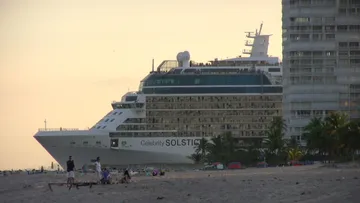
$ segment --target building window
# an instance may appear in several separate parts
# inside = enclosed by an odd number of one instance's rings
[[[310,18],[304,17],[300,17],[296,18],[290,18],[290,21],[294,23],[305,23],[310,22]]]
[[[325,26],[325,31],[327,32],[331,32],[335,31],[335,26]]]
[[[114,112],[113,115],[116,115],[117,113],[118,112]]]
[[[335,39],[335,34],[326,34],[325,37],[327,40],[331,39]]]
[[[322,32],[322,26],[313,26],[312,28],[314,32]]]
[[[350,31],[360,31],[360,25],[350,25],[349,28]]]
[[[335,17],[328,17],[324,18],[325,23],[331,23],[335,22]]]
[[[352,48],[358,48],[359,46],[359,42],[349,42],[349,47]]]
[[[320,17],[315,17],[311,19],[312,23],[322,23],[322,18]]]
[[[110,122],[112,122],[116,119],[111,119]]]
[[[96,141],[96,145],[101,145],[101,141]]]
[[[347,12],[346,8],[339,8],[338,11],[339,14],[346,15],[346,10]]]
[[[335,56],[336,54],[336,52],[334,51],[326,51],[325,54],[326,52],[326,56]]]
[[[88,141],[84,141],[83,144],[83,145],[87,145],[88,143]]]
[[[338,44],[340,48],[347,48],[348,47],[348,43],[346,42],[339,42],[339,44]]]
[[[106,128],[106,126],[103,126],[102,129]]]
[[[105,122],[106,122],[110,119],[106,119]]]
[[[347,27],[349,26],[345,25],[338,25],[337,27],[337,31],[340,32],[347,31]]]
[[[315,41],[322,40],[322,34],[313,34],[312,37],[313,40]]]

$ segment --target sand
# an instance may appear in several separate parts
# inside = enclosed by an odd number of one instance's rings
[[[91,188],[82,187],[68,191],[66,187],[53,186],[53,192],[49,191],[47,183],[52,182],[61,182],[67,180],[64,174],[49,174],[27,175],[23,174],[1,177],[0,196],[1,202],[98,202],[118,202],[123,203],[144,202],[148,203],[157,202],[211,202],[218,203],[222,202],[269,203],[291,202],[312,203],[346,203],[359,202],[360,196],[360,168],[330,168],[314,166],[302,166],[300,167],[286,167],[259,169],[250,169],[226,171],[170,172],[163,177],[133,177],[133,182],[129,184],[105,185],[96,185]],[[90,180],[93,175],[87,175],[76,178],[82,180]]]

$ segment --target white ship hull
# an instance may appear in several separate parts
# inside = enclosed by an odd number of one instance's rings
[[[90,131],[83,131],[73,132],[69,131],[67,132],[39,132],[35,137],[59,164],[64,168],[69,156],[72,156],[75,161],[77,169],[86,164],[90,164],[96,157],[100,157],[103,165],[119,166],[120,165],[153,164],[190,164],[194,162],[188,158],[195,150],[196,145],[200,142],[201,137],[183,137],[179,138],[171,137],[161,137],[121,138],[110,138],[109,135],[102,134]],[[118,147],[111,147],[111,143],[114,139],[118,139]],[[84,142],[88,142],[85,147]]]

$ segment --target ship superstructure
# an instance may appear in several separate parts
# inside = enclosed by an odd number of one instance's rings
[[[280,61],[274,57],[267,57],[269,35],[261,35],[261,30],[253,35],[252,50],[249,57],[240,57],[223,60],[216,59],[206,63],[197,63],[190,60],[190,55],[187,51],[179,53],[176,60],[167,60],[162,62],[157,69],[153,69],[141,82],[138,92],[129,92],[124,95],[121,100],[112,103],[112,110],[90,129],[84,131],[72,129],[42,129],[34,136],[43,146],[60,164],[64,165],[68,156],[73,156],[78,165],[90,164],[96,157],[100,156],[103,164],[115,165],[163,163],[169,164],[186,163],[193,162],[187,157],[193,153],[201,138],[210,138],[230,131],[238,143],[247,138],[261,138],[265,136],[266,127],[273,117],[281,115],[282,102],[281,65]],[[268,71],[272,68],[280,68],[280,71]]]

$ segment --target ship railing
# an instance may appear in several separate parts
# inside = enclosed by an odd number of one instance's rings
[[[190,71],[186,72],[176,73],[169,72],[168,74],[178,75],[179,74],[206,74],[234,74],[236,70],[238,73],[245,74],[252,74],[255,72],[248,69],[254,68],[254,65],[249,64],[247,65],[235,65],[231,66],[231,65],[222,66],[221,65],[219,69],[216,69],[216,68],[220,66],[213,65],[205,65],[197,64],[191,67],[197,67],[198,69],[199,70]],[[258,68],[265,67],[269,67],[269,66],[273,67],[277,67],[281,66],[281,62],[276,64],[259,64],[255,65],[255,67],[255,68],[260,67]],[[201,68],[205,68],[208,67],[214,67],[215,69],[214,70],[210,69],[206,69],[205,71]],[[157,72],[153,74],[163,74],[165,73]],[[119,102],[113,101],[113,103],[121,103],[123,102]],[[230,73],[227,69],[231,69]]]
[[[47,132],[56,131],[80,131],[80,129],[76,128],[39,128],[38,131],[49,131]]]
[[[142,103],[144,102],[134,101],[114,101],[116,100],[112,101],[112,104],[131,104],[138,103]]]
[[[236,64],[231,61],[228,61],[224,62],[217,62],[217,64],[205,63],[195,63],[191,64],[191,67],[205,67],[203,68],[210,67],[230,68],[229,67],[235,68],[239,67],[240,68],[250,67],[254,65],[250,62],[246,64]],[[280,66],[283,64],[281,63],[264,63],[262,64],[255,64],[256,67],[273,66]]]

